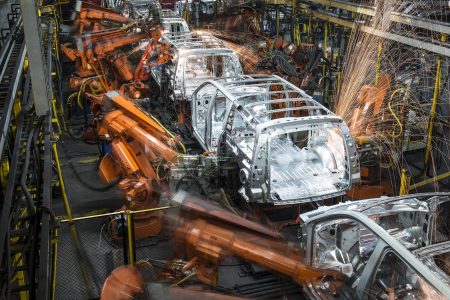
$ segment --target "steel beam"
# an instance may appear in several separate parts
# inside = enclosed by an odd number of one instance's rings
[[[415,27],[433,31],[438,33],[445,34],[450,34],[450,27],[448,23],[441,22],[437,21],[413,16],[410,15],[393,12],[390,17],[391,21]],[[309,2],[317,4],[321,4],[326,6],[333,7],[369,16],[375,16],[375,8],[355,3],[351,3],[346,1],[326,0],[309,0]]]
[[[44,54],[42,42],[41,26],[38,15],[37,4],[36,0],[20,0],[21,10],[22,16],[24,21],[23,24],[25,40],[27,47],[29,65],[31,76],[33,97],[35,104],[35,108],[37,116],[42,116],[48,114],[50,107],[50,98],[49,78],[50,74],[47,74],[46,65],[46,60]]]
[[[341,19],[336,15],[332,13],[320,10],[312,10],[304,6],[302,7],[307,10],[308,13],[314,17],[342,26],[352,29],[358,26],[361,31],[383,38],[396,42],[397,42],[437,54],[447,57],[450,57],[450,48],[445,47],[427,42],[422,41],[411,38],[388,32],[383,31],[373,28],[369,26],[356,24],[355,22]]]

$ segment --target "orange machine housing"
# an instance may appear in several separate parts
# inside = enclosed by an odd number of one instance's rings
[[[177,138],[172,136],[148,115],[142,111],[133,102],[116,92],[106,93],[107,100],[115,109],[108,113],[103,117],[99,131],[103,133],[103,138],[111,143],[112,152],[104,157],[100,164],[99,175],[105,182],[112,182],[119,176],[123,177],[118,186],[124,193],[126,201],[122,209],[141,210],[158,207],[160,194],[164,191],[165,186],[153,164],[155,164],[163,169],[165,165],[175,161],[178,155],[175,146]],[[148,212],[135,215],[135,239],[141,239],[158,234],[162,228],[161,212]]]
[[[369,85],[365,85],[361,88],[356,101],[358,106],[354,108],[352,117],[349,126],[350,131],[354,137],[373,135],[376,131],[375,122],[382,120],[383,116],[381,114],[382,109],[386,95],[390,86],[390,81],[389,76],[381,75],[376,86]]]
[[[207,284],[217,285],[218,280],[216,271],[214,272],[215,266],[219,264],[220,259],[228,255],[233,255],[262,266],[268,269],[290,277],[301,286],[322,279],[326,274],[337,279],[343,279],[342,274],[338,272],[330,270],[319,270],[308,267],[302,263],[303,257],[298,249],[284,241],[278,240],[239,228],[235,228],[212,221],[207,221],[203,219],[198,219],[184,223],[177,231],[177,238],[179,242],[186,243],[186,251],[189,257],[199,257],[199,263],[196,270],[198,279]]]
[[[299,249],[292,244],[282,238],[280,234],[228,211],[215,204],[190,196],[186,194],[182,195],[183,201],[176,200],[180,194],[176,194],[173,198],[175,202],[179,202],[182,212],[174,212],[174,217],[178,223],[175,236],[179,253],[187,257],[189,261],[183,263],[181,270],[183,278],[188,274],[195,274],[198,281],[208,285],[217,285],[218,281],[217,268],[221,259],[231,255],[264,267],[271,271],[290,277],[299,285],[304,286],[321,280],[333,278],[333,287],[338,289],[345,276],[340,272],[333,270],[311,268],[302,263],[303,256]],[[134,284],[128,284],[128,281],[137,282],[140,278],[136,273],[135,267],[120,267],[114,271],[105,283],[103,289],[101,299],[122,299],[120,295],[127,294],[131,290],[135,291],[136,295],[143,289],[135,288]],[[115,279],[121,275],[124,283],[119,284]],[[106,298],[106,295],[117,295],[116,298]],[[130,280],[126,275],[123,270],[127,270]],[[206,295],[199,294],[196,296],[201,297]],[[222,298],[218,294],[212,296]]]

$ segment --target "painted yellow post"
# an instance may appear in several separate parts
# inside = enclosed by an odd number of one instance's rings
[[[409,179],[406,175],[406,171],[403,167],[402,172],[400,185],[400,189],[399,194],[400,196],[405,195],[407,195],[409,192]]]
[[[324,36],[323,47],[324,57],[327,58],[327,43],[328,27],[328,23],[325,22],[324,25],[324,29],[323,27],[324,32]]]
[[[0,161],[0,184],[2,189],[5,190],[7,185],[8,179],[9,178],[10,166],[9,161],[5,159],[6,160]]]
[[[19,287],[23,287],[26,286],[25,275],[24,271],[21,271],[17,272],[17,277],[15,278],[17,281]],[[15,265],[18,267],[20,267],[24,265],[22,253],[19,253],[14,256]],[[25,300],[29,299],[28,292],[29,291],[20,291],[19,296],[20,294],[20,300]]]
[[[300,32],[300,27],[298,23],[298,21],[296,17],[296,1],[292,1],[292,17],[294,20],[294,44],[296,45],[300,45],[300,39],[299,37],[300,35],[299,30]]]
[[[309,17],[308,28],[308,43],[310,42],[312,37],[311,38],[312,30],[312,16]]]
[[[61,128],[59,120],[57,115],[57,111],[56,100],[53,96],[53,91],[51,91],[52,95],[51,103],[52,105],[52,114],[53,112],[52,121],[55,125],[56,124],[58,135],[61,135]]]
[[[379,41],[378,46],[377,56],[376,71],[375,86],[376,84],[377,86],[380,73],[381,67],[381,59],[382,49],[382,45],[381,41]]]
[[[342,72],[340,68],[340,66],[337,74],[337,93],[335,94],[339,94],[341,82]]]
[[[428,127],[427,140],[425,152],[424,165],[424,171],[423,178],[426,178],[430,163],[432,148],[433,131],[434,127],[434,121],[436,113],[437,104],[440,93],[440,86],[441,76],[442,62],[440,56],[437,59],[437,67],[435,80],[435,84],[432,103],[429,121]],[[448,36],[443,35],[441,39],[442,42],[446,42]]]
[[[129,260],[129,264],[133,265],[135,262],[135,257],[134,238],[134,225],[132,212],[128,210],[124,212],[127,218],[127,232],[128,244]]]
[[[323,54],[326,59],[327,57],[327,45],[328,27],[328,23],[326,22],[324,22],[324,26],[323,30],[324,34],[323,41]],[[324,63],[322,71],[322,76],[325,77],[326,75],[326,66]],[[324,79],[324,87],[326,86],[325,83],[326,82]]]
[[[69,203],[67,196],[64,182],[61,169],[60,166],[59,157],[58,155],[56,143],[53,143],[53,153],[55,162],[57,169],[58,175],[58,179],[60,183],[61,191],[63,199],[65,210],[70,223],[72,223],[72,219],[73,219]]]
[[[279,35],[280,23],[280,14],[279,7],[280,6],[276,5],[276,33],[277,37]]]
[[[58,228],[55,228],[54,231],[54,237],[52,242],[53,244],[53,258],[52,271],[52,275],[51,288],[52,286],[51,295],[51,300],[55,300],[56,282],[57,263],[58,247]]]

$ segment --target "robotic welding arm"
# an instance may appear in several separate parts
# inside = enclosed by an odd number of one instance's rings
[[[82,8],[82,9],[79,15],[80,20],[90,20],[109,21],[120,24],[132,24],[136,23],[136,20],[130,19],[112,11],[110,12],[98,9],[90,8]]]
[[[270,270],[290,277],[297,283],[304,286],[312,282],[321,280],[323,277],[328,276],[342,281],[344,277],[341,273],[331,270],[320,270],[309,267],[302,263],[303,258],[296,248],[286,242],[280,241],[239,228],[228,227],[210,220],[200,219],[186,222],[177,230],[177,237],[179,241],[186,243],[187,250],[189,258],[196,257],[200,258],[199,262],[197,266],[198,270],[202,270],[199,280],[205,283],[217,285],[217,274],[209,271],[204,263],[208,262],[214,265],[219,264],[220,259],[229,255],[233,255],[245,260],[262,266]]]
[[[175,237],[180,249],[189,261],[184,263],[183,272],[195,274],[197,280],[207,285],[218,286],[218,274],[217,269],[222,259],[228,256],[235,256],[244,261],[257,264],[264,267],[270,271],[290,277],[298,284],[305,287],[309,284],[329,278],[335,279],[333,287],[338,290],[346,277],[339,272],[332,270],[312,268],[303,263],[303,257],[298,248],[284,240],[278,233],[266,228],[261,225],[231,213],[217,205],[183,193],[178,193],[171,199],[181,206],[181,218],[177,212],[175,218],[182,222],[177,228]],[[137,267],[123,266],[114,270],[103,286],[101,299],[119,299],[109,297],[130,292],[135,296],[143,292],[145,283]],[[134,279],[127,284],[119,284],[118,277]]]
[[[157,207],[160,195],[165,189],[165,182],[159,175],[169,166],[177,160],[178,154],[175,145],[179,142],[177,138],[167,131],[156,121],[139,109],[137,105],[130,100],[116,92],[105,93],[105,101],[104,105],[113,107],[114,109],[100,118],[100,127],[97,132],[110,147],[112,151],[105,155],[100,164],[99,175],[104,181],[110,183],[117,179],[121,178],[118,184],[119,189],[123,191],[126,200],[124,205],[126,209],[139,210]],[[135,216],[135,237],[140,239],[158,234],[162,227],[161,212],[149,212]],[[113,227],[113,236],[115,231]]]

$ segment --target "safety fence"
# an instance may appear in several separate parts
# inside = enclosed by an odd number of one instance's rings
[[[60,220],[60,224],[55,241],[55,254],[54,258],[55,272],[52,285],[53,291],[53,299],[99,299],[104,282],[114,269],[122,265],[133,264],[143,259],[166,260],[171,259],[173,246],[170,234],[163,231],[156,236],[143,239],[135,239],[135,229],[138,234],[140,229],[136,230],[136,220],[141,220],[150,214],[162,213],[173,207],[166,206],[157,208],[135,211],[124,210],[110,213],[98,214]]]

